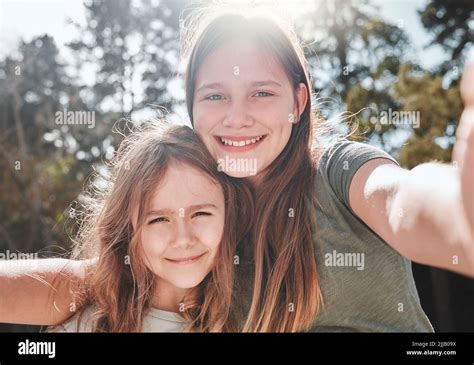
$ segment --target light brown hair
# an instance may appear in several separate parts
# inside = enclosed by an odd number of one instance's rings
[[[243,327],[243,331],[303,331],[311,326],[322,304],[322,300],[313,246],[314,218],[311,213],[311,205],[315,204],[314,187],[315,166],[316,156],[312,148],[313,132],[318,117],[311,107],[312,85],[303,51],[297,38],[289,25],[275,18],[259,13],[254,15],[218,10],[202,9],[192,13],[184,23],[183,46],[184,55],[187,59],[185,82],[188,113],[193,124],[193,104],[197,72],[209,54],[222,45],[238,40],[244,39],[252,41],[263,51],[269,52],[281,64],[295,91],[300,83],[304,83],[310,95],[298,123],[293,125],[289,141],[283,151],[264,172],[264,178],[257,191],[253,236],[255,268],[252,300],[246,321]]]
[[[88,276],[84,290],[87,304],[94,304],[97,309],[94,314],[97,332],[129,332],[140,331],[155,288],[155,274],[145,265],[140,241],[140,231],[153,193],[163,179],[170,164],[177,162],[197,169],[221,187],[226,205],[223,235],[212,270],[198,286],[191,289],[183,300],[185,311],[181,314],[189,324],[188,330],[201,332],[214,331],[237,331],[236,312],[232,311],[234,276],[234,257],[237,246],[249,228],[253,209],[251,191],[244,181],[232,178],[219,171],[215,162],[198,136],[189,127],[177,126],[164,130],[160,123],[148,122],[145,126],[135,130],[123,140],[113,162],[112,174],[99,184],[102,188],[91,186],[87,200],[83,202],[86,214],[79,232],[79,237],[74,256],[84,258],[98,257]],[[138,212],[136,228],[132,223],[133,212]]]

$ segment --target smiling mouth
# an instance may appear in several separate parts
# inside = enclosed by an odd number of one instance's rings
[[[218,143],[222,146],[226,148],[230,148],[234,150],[238,150],[243,148],[248,149],[258,145],[260,143],[266,138],[266,135],[258,135],[256,136],[216,136],[215,138]]]
[[[180,265],[185,265],[197,262],[198,260],[204,256],[208,252],[204,252],[204,253],[194,256],[179,258],[174,259],[166,258],[166,260],[172,263]]]

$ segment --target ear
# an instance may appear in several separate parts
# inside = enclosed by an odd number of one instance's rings
[[[301,82],[296,90],[295,97],[295,104],[293,112],[295,119],[294,123],[298,123],[305,108],[308,101],[308,90],[305,84]]]

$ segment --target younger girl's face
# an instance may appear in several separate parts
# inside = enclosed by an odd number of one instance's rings
[[[301,84],[295,93],[292,85],[281,64],[250,42],[236,41],[218,48],[207,56],[197,72],[193,105],[194,127],[224,172],[233,177],[245,177],[258,174],[274,161],[288,143],[292,128],[292,123],[296,122],[306,103],[307,93],[305,85]]]
[[[192,167],[177,163],[171,163],[163,180],[153,196],[142,233],[141,239],[147,267],[156,274],[158,281],[162,280],[177,288],[185,289],[197,286],[207,275],[211,271],[223,233],[225,210],[223,193],[220,186],[200,171]]]

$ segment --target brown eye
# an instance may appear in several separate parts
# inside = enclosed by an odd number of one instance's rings
[[[212,214],[208,212],[197,212],[193,214],[192,217],[193,218],[197,216],[211,216]]]
[[[169,222],[169,219],[165,217],[159,217],[157,218],[156,218],[150,221],[149,224],[158,223],[165,222]]]

